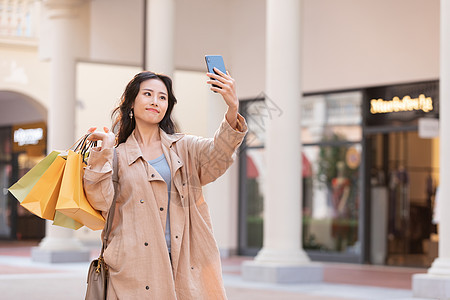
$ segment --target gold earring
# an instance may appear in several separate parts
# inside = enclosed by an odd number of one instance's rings
[[[132,109],[129,113],[129,116],[132,121],[133,118],[133,113]]]

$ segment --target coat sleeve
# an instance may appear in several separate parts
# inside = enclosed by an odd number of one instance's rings
[[[197,161],[197,168],[201,186],[212,182],[225,173],[225,172],[234,161],[236,150],[242,142],[247,132],[247,125],[245,119],[238,113],[237,129],[233,129],[226,120],[225,117],[216,133],[214,138],[196,138],[193,147],[195,150],[195,154]]]
[[[112,179],[113,168],[112,166],[114,149],[109,149],[99,150],[99,148],[93,148],[90,152],[88,161],[88,165],[85,169],[83,185],[86,196],[90,204],[96,209],[103,212],[108,212],[114,196],[114,187]]]

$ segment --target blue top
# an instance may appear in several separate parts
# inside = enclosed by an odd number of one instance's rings
[[[171,171],[167,161],[163,153],[161,156],[153,160],[149,160],[148,163],[153,166],[153,167],[161,176],[164,180],[167,186],[168,198],[168,202],[166,222],[165,237],[169,253],[170,253],[171,249],[170,226],[170,214],[169,210],[170,204],[171,180]]]

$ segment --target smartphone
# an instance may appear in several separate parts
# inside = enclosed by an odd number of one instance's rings
[[[205,59],[207,67],[209,73],[214,73],[218,74],[214,71],[214,67],[218,69],[222,72],[226,74],[226,70],[223,58],[221,55],[205,55]],[[211,86],[221,88],[216,85],[212,84],[214,85]]]

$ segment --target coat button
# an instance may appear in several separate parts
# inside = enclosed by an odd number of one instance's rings
[[[175,236],[176,239],[178,239],[178,236]]]
[[[162,207],[160,207],[160,211],[163,211],[165,209]]]
[[[180,161],[177,162],[180,163]]]
[[[148,290],[151,288],[148,286],[145,287],[147,291]]]
[[[148,242],[145,242],[144,245],[147,246],[148,246]]]
[[[144,203],[144,200],[142,199],[141,198],[140,203]]]
[[[151,174],[151,177],[154,178],[155,176],[155,174]]]
[[[187,184],[185,183],[181,184],[184,186]]]
[[[181,194],[181,198],[184,198],[183,194],[182,196]]]

